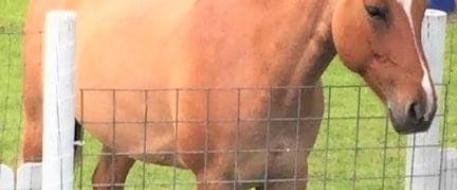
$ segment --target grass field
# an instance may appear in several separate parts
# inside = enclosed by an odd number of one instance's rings
[[[325,151],[314,151],[311,156],[310,167],[312,178],[308,189],[313,190],[323,189],[332,190],[341,190],[352,189],[369,190],[378,189],[395,190],[404,188],[405,149],[401,147],[406,145],[405,137],[397,135],[389,125],[385,119],[367,118],[373,116],[384,116],[384,108],[369,89],[361,88],[361,95],[360,116],[368,119],[349,119],[339,120],[340,117],[357,117],[358,88],[347,88],[332,88],[330,98],[328,94],[330,89],[325,90],[327,98],[330,102],[330,119],[322,123],[320,134],[315,149]],[[21,44],[22,37],[20,33],[27,0],[0,0],[0,163],[5,163],[14,167],[17,158],[22,121],[21,96],[22,57]],[[455,20],[449,23],[446,43],[445,80],[447,87],[447,115],[445,119],[446,133],[442,140],[446,146],[457,147],[457,24]],[[128,179],[128,189],[140,189],[144,185],[149,189],[171,189],[171,184],[174,180],[173,169],[142,164],[138,162]],[[76,187],[81,185],[90,190],[90,177],[97,159],[95,155],[99,153],[100,145],[88,135],[85,138],[84,156],[77,173]],[[349,72],[338,59],[335,59],[323,77],[325,85],[338,85],[363,84],[359,77]],[[181,183],[192,183],[192,175],[186,171],[178,171],[177,180]],[[192,189],[192,185],[178,184],[177,189]]]

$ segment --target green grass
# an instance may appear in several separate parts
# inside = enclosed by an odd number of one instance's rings
[[[22,64],[21,59],[22,55],[21,44],[22,37],[17,34],[11,34],[20,30],[22,25],[23,14],[25,10],[26,1],[20,0],[1,0],[0,3],[0,111],[0,162],[14,165],[19,147],[18,139],[20,138],[22,121],[21,92],[22,84],[21,80],[22,74]]]
[[[310,159],[311,180],[308,189],[313,190],[323,189],[334,190],[358,189],[362,190],[383,189],[394,190],[403,189],[404,181],[400,176],[404,175],[405,161],[405,149],[400,147],[406,145],[405,138],[396,134],[388,122],[384,119],[335,119],[341,117],[356,117],[358,109],[361,117],[384,116],[384,109],[379,100],[375,97],[369,88],[337,88],[325,89],[327,102],[330,106],[330,115],[332,119],[323,121],[317,143]],[[22,55],[21,46],[22,36],[18,34],[5,34],[1,31],[21,31],[27,0],[0,0],[0,162],[14,166],[18,155],[22,121],[21,97]],[[445,67],[445,83],[447,83],[447,93],[442,88],[442,94],[448,94],[447,102],[446,133],[443,141],[446,146],[457,147],[457,26],[457,21],[448,26]],[[126,189],[142,189],[143,184],[150,189],[166,190],[171,188],[170,184],[174,181],[174,168],[154,166],[138,162],[129,176]],[[85,136],[84,158],[77,169],[76,187],[80,185],[90,189],[91,174],[95,166],[100,148],[100,144],[89,135]],[[363,84],[362,80],[356,75],[349,72],[337,58],[324,75],[323,80],[326,85],[338,85]],[[177,180],[181,183],[193,183],[193,177],[189,171],[177,170]],[[177,184],[176,189],[193,189],[191,184]],[[360,108],[357,107],[359,89],[361,94]]]
[[[23,22],[23,16],[26,10],[26,6],[28,2],[28,0],[1,0],[0,3],[0,29],[4,28],[13,29],[19,29]]]

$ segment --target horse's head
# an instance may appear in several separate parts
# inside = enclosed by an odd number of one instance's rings
[[[334,14],[332,22],[332,30],[335,46],[340,56],[348,68],[360,74],[367,83],[382,100],[389,109],[391,120],[397,132],[402,133],[410,133],[424,131],[428,129],[436,111],[436,96],[421,43],[421,24],[427,4],[425,0],[340,0],[335,6]]]

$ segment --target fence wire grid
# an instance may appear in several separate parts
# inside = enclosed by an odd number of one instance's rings
[[[297,177],[299,170],[296,163],[301,162],[297,157],[292,158],[293,171],[291,176],[278,176],[273,178],[264,172],[259,176],[244,179],[235,177],[223,179],[204,178],[211,183],[232,184],[234,189],[243,184],[258,184],[291,183],[308,182],[307,190],[356,189],[380,189],[393,190],[404,189],[408,179],[425,180],[439,177],[441,189],[445,184],[445,172],[457,171],[457,165],[449,169],[441,169],[437,174],[408,176],[406,172],[407,165],[406,154],[408,149],[416,150],[433,148],[446,149],[457,149],[457,75],[456,67],[457,23],[452,18],[447,27],[445,69],[444,83],[435,85],[441,96],[440,109],[436,116],[440,123],[441,136],[439,144],[408,145],[406,137],[397,134],[392,127],[383,105],[374,95],[370,89],[350,74],[343,80],[333,76],[341,74],[335,71],[345,70],[338,60],[333,62],[323,78],[324,87],[235,88],[209,89],[144,89],[140,90],[118,89],[86,89],[78,92],[81,96],[81,118],[80,122],[82,126],[115,126],[109,139],[113,149],[126,151],[102,151],[102,144],[87,131],[84,136],[84,142],[75,171],[75,189],[91,189],[95,186],[100,187],[122,186],[126,189],[156,189],[160,190],[177,189],[188,190],[203,182],[196,179],[190,171],[172,167],[161,166],[139,161],[134,164],[125,183],[92,184],[92,175],[100,158],[110,159],[124,156],[147,160],[149,156],[169,158],[171,156],[199,154],[206,160],[212,155],[229,154],[235,157],[231,172],[235,173],[241,163],[237,162],[237,158],[244,154],[258,157],[263,171],[271,170],[276,163],[269,160],[272,154],[302,152],[308,153],[309,175],[305,177]],[[21,95],[23,62],[22,41],[24,35],[41,35],[41,33],[31,33],[0,31],[0,162],[15,168],[19,160],[23,120]],[[237,126],[237,131],[230,149],[208,147],[208,142],[217,141],[218,137],[214,137],[206,133],[201,137],[205,144],[202,149],[181,151],[148,151],[148,143],[133,147],[119,147],[117,136],[129,131],[128,127],[143,126],[144,142],[153,141],[148,139],[147,135],[171,125],[181,126],[199,124],[207,131],[216,129],[210,127]],[[264,117],[258,118],[242,114],[244,107],[249,106],[249,102],[242,97],[247,94],[269,94],[268,102],[274,101],[272,94],[293,91],[299,96],[311,88],[320,88],[324,92],[325,110],[323,117],[302,117],[300,104],[296,105],[295,113],[291,113],[286,116],[274,115],[272,108]],[[212,118],[210,111],[202,118],[172,118],[168,120],[161,120],[151,115],[153,97],[167,96],[174,97],[175,110],[179,110],[183,95],[192,94],[203,97],[203,102],[193,103],[206,106],[211,111],[214,100],[210,99],[225,93],[237,103],[229,105],[237,114],[231,118]],[[239,141],[246,132],[242,131],[243,123],[253,123],[262,121],[266,127],[258,139],[260,143],[251,146],[241,147]],[[317,140],[312,147],[297,147],[298,140],[307,137],[297,135],[303,128],[298,126],[303,122],[321,121],[321,125],[313,127],[318,131]],[[288,131],[293,133],[294,141],[282,146],[271,146],[269,139],[280,132],[281,123],[287,123]],[[117,109],[125,99],[139,108],[141,117],[131,120],[121,118],[125,116]],[[111,113],[103,115],[109,119],[92,118],[90,112],[96,112],[106,108]],[[97,100],[102,100],[104,105],[98,108],[90,105]],[[439,166],[444,168],[445,160],[440,158]],[[112,172],[107,177],[112,178],[118,173]],[[179,160],[171,159],[173,164],[178,164]],[[341,83],[348,81],[353,84]],[[252,164],[252,170],[257,168]],[[298,98],[297,102],[303,101]]]
[[[214,130],[209,127],[223,127],[223,124],[235,126],[239,131],[244,127],[239,123],[265,122],[265,131],[259,132],[265,140],[256,146],[247,148],[241,148],[238,141],[245,132],[237,131],[233,142],[238,148],[228,147],[224,149],[210,149],[206,143],[201,149],[184,151],[126,152],[106,152],[103,156],[126,155],[134,157],[149,156],[161,156],[166,157],[170,155],[199,154],[206,158],[210,154],[231,154],[236,156],[241,153],[250,154],[265,154],[265,158],[269,154],[296,152],[307,152],[311,154],[309,161],[310,174],[305,178],[299,178],[292,176],[277,178],[268,178],[270,182],[285,182],[307,181],[310,189],[333,189],[337,188],[346,189],[397,189],[404,186],[405,178],[412,177],[416,179],[431,177],[440,177],[443,173],[409,176],[405,174],[406,154],[406,148],[419,149],[440,148],[449,142],[444,135],[442,139],[442,144],[408,145],[404,137],[397,134],[393,129],[382,105],[373,95],[368,86],[358,85],[350,86],[327,86],[321,87],[325,94],[326,110],[323,117],[298,117],[300,106],[296,106],[295,117],[276,117],[268,114],[264,117],[258,118],[250,118],[246,116],[240,116],[243,93],[250,93],[261,94],[261,90],[267,93],[281,93],[278,91],[295,91],[299,95],[311,87],[286,88],[259,88],[215,89],[175,89],[153,90],[84,90],[80,92],[83,98],[82,105],[82,125],[104,126],[109,125],[115,129],[110,141],[119,143],[116,139],[123,135],[116,135],[117,131],[126,131],[121,128],[131,128],[137,126],[143,126],[143,134],[149,134],[155,131],[162,131],[160,124],[177,124],[178,126],[186,124],[201,124],[205,131]],[[211,110],[211,97],[219,93],[231,93],[238,103],[232,106],[238,111],[235,119],[214,119],[207,115],[200,119],[185,119],[181,118],[170,120],[149,120],[147,111],[150,104],[148,100],[156,94],[176,96],[175,108],[179,109],[180,97],[187,93],[198,94],[206,99],[199,103]],[[135,182],[124,184],[117,184],[132,188],[151,187],[155,189],[190,189],[200,181],[195,182],[190,172],[173,168],[152,167],[142,162],[133,168],[133,173],[139,175],[128,179]],[[271,143],[266,143],[274,132],[274,127],[283,129],[287,125],[293,126],[288,130],[297,134],[304,127],[297,127],[300,122],[318,121],[322,120],[317,141],[312,148],[298,147],[294,144],[278,148],[271,148]],[[141,107],[143,111],[140,115],[147,116],[136,121],[122,120],[120,114],[116,114],[117,103],[122,96],[130,100],[135,98],[136,107]],[[86,119],[86,110],[90,109],[85,102],[92,102],[91,97],[99,100],[100,96],[104,100],[104,104],[112,106],[109,110],[110,114],[105,118],[112,118],[112,121],[93,121],[97,118]],[[100,155],[100,148],[92,143],[87,143],[82,154],[83,160],[97,160]],[[268,179],[264,177],[249,179],[237,179],[215,180],[210,183],[263,183]],[[89,187],[94,185],[83,179],[91,176],[85,176],[89,171],[85,164],[79,164],[79,188]],[[441,112],[435,116],[445,123],[447,113]],[[436,85],[446,96],[446,85]],[[216,140],[204,134],[205,143]],[[291,135],[297,142],[306,136]],[[149,141],[145,135],[143,141]],[[264,158],[258,162],[265,162]]]

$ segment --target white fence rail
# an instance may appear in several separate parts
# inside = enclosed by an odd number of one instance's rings
[[[75,13],[64,11],[54,11],[48,13],[46,17],[44,59],[45,63],[44,92],[44,106],[43,163],[26,163],[19,168],[15,177],[13,170],[4,165],[0,165],[0,190],[33,190],[37,189],[56,190],[71,190],[73,185],[74,101],[74,88],[75,24]],[[443,153],[440,148],[439,118],[436,118],[429,132],[408,137],[409,146],[436,145],[436,147],[418,148],[409,148],[407,154],[406,175],[412,177],[406,177],[405,190],[457,190],[457,152],[453,149],[445,149]],[[428,9],[423,25],[422,39],[426,56],[430,65],[431,74],[435,83],[441,83],[443,78],[444,46],[444,41],[446,30],[446,13]],[[417,178],[413,176],[427,176]]]

